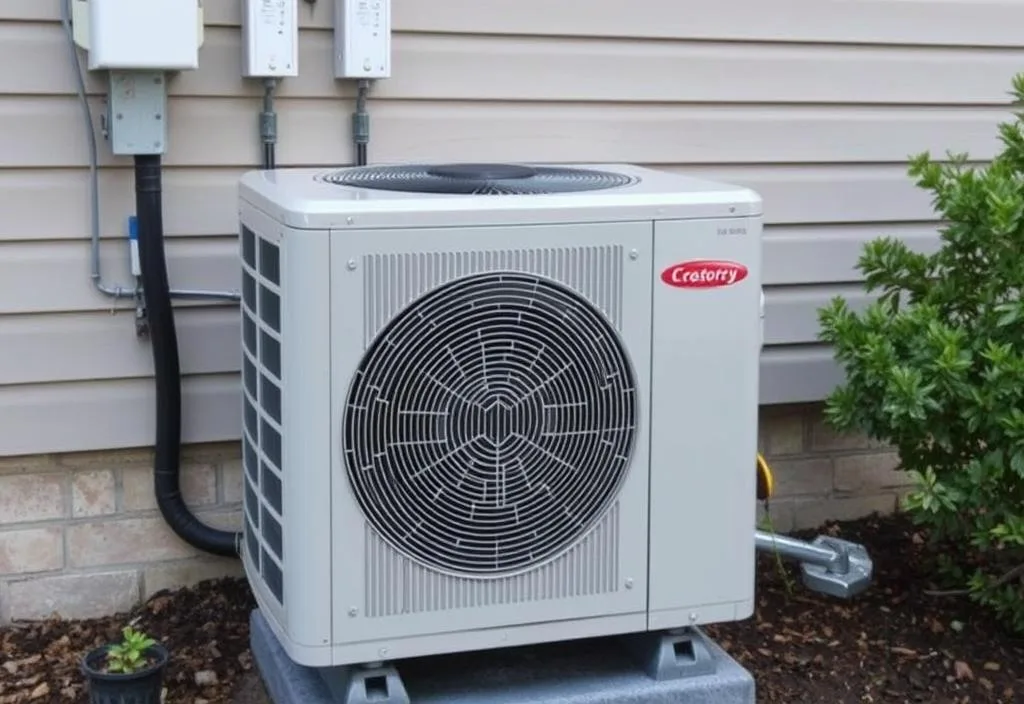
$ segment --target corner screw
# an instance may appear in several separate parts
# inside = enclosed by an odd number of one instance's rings
[[[358,613],[358,609],[355,607],[350,607],[348,611],[348,615],[351,617],[355,617]]]
[[[387,656],[388,652],[389,652],[388,648],[384,647],[386,648],[381,648],[379,651],[379,655],[383,657]]]
[[[689,615],[689,619],[691,623],[697,621],[698,619],[698,614],[695,612],[691,612]]]
[[[625,580],[625,588],[628,589],[632,589],[634,585],[634,580],[631,578],[629,578]]]
[[[639,256],[639,251],[635,249],[631,249],[629,253],[629,258],[632,260],[637,260]]]
[[[351,271],[353,271],[357,268],[357,264],[355,260],[354,259],[350,259],[347,263],[347,269]]]

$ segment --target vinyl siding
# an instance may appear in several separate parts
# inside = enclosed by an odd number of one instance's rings
[[[954,0],[720,0],[695,3],[641,0],[629,4],[594,0],[580,13],[574,4],[542,0],[395,0],[394,78],[378,83],[371,97],[371,161],[472,160],[631,162],[739,183],[758,190],[765,199],[766,344],[761,395],[764,404],[821,399],[838,378],[828,350],[817,344],[817,309],[833,294],[864,302],[853,266],[864,242],[880,234],[897,234],[921,250],[935,247],[934,217],[927,195],[915,189],[904,173],[908,153],[964,151],[983,161],[998,149],[994,125],[1006,116],[1009,80],[1024,64],[1024,4]],[[5,0],[0,6],[0,62],[20,69],[0,72],[0,445],[0,455],[114,448],[152,443],[153,394],[148,343],[135,338],[130,307],[94,293],[89,280],[87,152],[56,0]],[[241,79],[237,0],[205,0],[206,26],[200,70],[179,75],[170,83],[170,151],[165,157],[165,220],[171,281],[175,287],[235,288],[236,178],[258,164],[259,83]],[[302,2],[300,77],[283,81],[279,91],[279,166],[348,164],[352,85],[332,79],[330,2],[320,1],[312,10]],[[238,438],[238,314],[231,306],[182,304],[178,317],[184,384],[184,440],[198,442]],[[133,206],[129,160],[111,156],[101,141],[103,274],[111,283],[128,280],[123,220]],[[99,75],[87,80],[97,121],[106,89]]]

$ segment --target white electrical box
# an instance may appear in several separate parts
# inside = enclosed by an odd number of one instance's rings
[[[335,74],[336,78],[372,79],[389,78],[391,69],[391,0],[335,0],[335,42],[334,46]]]
[[[88,64],[90,70],[122,69],[127,70],[192,70],[198,68],[198,52],[200,43],[199,20],[199,6],[196,0],[89,0],[89,26],[90,30]]]
[[[285,77],[296,76],[298,72],[298,25],[297,20],[298,0],[243,0],[242,30],[243,38],[243,74],[247,77]]]

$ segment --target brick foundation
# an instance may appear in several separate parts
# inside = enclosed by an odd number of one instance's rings
[[[0,459],[0,622],[56,616],[71,618],[98,616],[126,610],[156,591],[190,584],[209,577],[242,574],[239,561],[208,557],[185,544],[169,530],[156,508],[152,489],[151,454],[148,450],[123,451]],[[775,471],[778,492],[771,505],[771,523],[778,532],[815,527],[829,519],[849,519],[875,512],[892,512],[906,480],[893,469],[896,456],[885,448],[857,437],[837,436],[822,424],[819,405],[762,409],[759,445]],[[186,448],[183,455],[183,493],[196,514],[213,526],[237,530],[240,524],[241,470],[237,443]]]
[[[208,556],[183,543],[166,525],[156,508],[152,480],[152,454],[148,449],[46,456],[0,458],[0,622],[56,616],[76,618],[104,615],[130,609],[137,601],[165,588],[175,588],[210,577],[242,574],[239,561]],[[241,513],[241,467],[237,443],[185,448],[182,460],[182,490],[188,504],[203,521],[218,528],[239,529]]]
[[[893,512],[909,485],[907,475],[895,469],[898,461],[896,453],[884,445],[856,435],[837,435],[823,420],[820,404],[763,408],[760,415],[759,446],[772,468],[776,482],[776,493],[770,504],[770,525],[778,532],[815,528],[829,520],[850,520],[878,512],[884,514]]]

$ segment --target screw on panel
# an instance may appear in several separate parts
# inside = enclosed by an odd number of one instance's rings
[[[631,249],[629,253],[629,258],[632,260],[637,260],[639,256],[639,251],[635,249]]]
[[[355,260],[354,259],[350,259],[347,263],[347,269],[351,271],[355,270],[357,268],[357,264]]]
[[[628,589],[632,589],[634,584],[634,580],[631,578],[629,578],[625,580],[625,588]]]
[[[689,615],[689,620],[692,622],[696,622],[698,619],[698,614],[695,612],[691,612]]]
[[[350,217],[349,217],[347,218],[346,219],[346,224],[350,225],[354,224],[354,218]]]
[[[348,615],[351,617],[355,617],[358,613],[358,609],[355,607],[350,607],[348,611]]]

